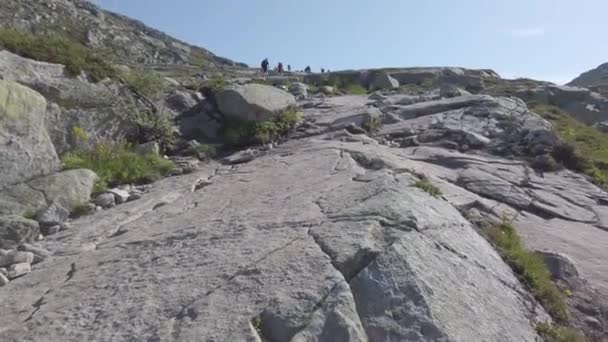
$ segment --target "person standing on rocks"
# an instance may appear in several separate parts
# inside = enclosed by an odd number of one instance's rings
[[[288,72],[291,72],[291,65],[289,64],[288,63],[287,68]]]
[[[277,69],[280,74],[284,73],[284,67],[282,62],[279,62],[277,68]]]
[[[263,71],[264,76],[268,76],[268,69],[269,63],[268,58],[265,58],[261,63],[262,73]]]
[[[307,73],[310,73],[311,72],[311,68],[312,67],[308,66],[303,70]]]

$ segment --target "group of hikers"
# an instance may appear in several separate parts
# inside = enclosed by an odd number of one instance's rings
[[[269,72],[269,68],[270,64],[268,58],[265,58],[261,63],[261,67],[262,71],[265,76],[268,76]],[[285,72],[284,66],[282,62],[279,62],[275,68],[274,71],[279,73],[280,74],[286,73]],[[311,67],[307,66],[304,70],[305,73],[311,73],[312,71]],[[290,64],[288,64],[287,67],[287,72],[291,72],[292,69]],[[321,72],[324,73],[326,69],[322,68],[321,67]],[[328,73],[331,70],[327,70]]]

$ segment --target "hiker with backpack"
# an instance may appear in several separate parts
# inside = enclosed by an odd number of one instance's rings
[[[268,58],[265,58],[261,63],[261,65],[262,71],[265,76],[268,76],[268,71],[269,63]]]

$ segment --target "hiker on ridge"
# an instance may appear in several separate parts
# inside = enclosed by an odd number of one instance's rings
[[[279,62],[277,68],[279,73],[282,73],[280,74],[284,73],[284,69],[283,64],[282,62]]]
[[[265,76],[268,76],[268,69],[269,63],[268,58],[265,58],[261,63],[261,65],[262,71]]]
[[[290,71],[291,73],[291,66],[289,63],[287,67],[289,73]]]
[[[311,68],[312,67],[308,66],[303,70],[307,73],[311,73]]]

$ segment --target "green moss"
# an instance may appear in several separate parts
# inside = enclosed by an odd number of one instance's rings
[[[573,328],[567,327],[545,323],[540,323],[536,328],[538,334],[547,342],[586,342],[587,340],[583,335]]]
[[[522,281],[553,318],[559,321],[567,321],[567,315],[566,305],[560,291],[551,279],[551,274],[541,256],[525,248],[513,226],[506,222],[498,224],[489,224],[483,227],[483,231],[488,238],[496,245],[503,258],[520,277]]]
[[[0,46],[16,54],[29,58],[41,61],[63,64],[67,73],[74,76],[79,74],[84,70],[92,82],[97,82],[107,77],[115,77],[117,74],[115,69],[93,50],[86,47],[78,42],[57,34],[49,35],[35,35],[11,29],[0,29]]]
[[[32,208],[27,208],[21,215],[22,217],[33,220],[35,219],[37,215],[37,211],[36,210]]]
[[[554,159],[568,168],[586,174],[591,177],[594,182],[599,185],[608,185],[608,134],[604,133],[597,129],[584,124],[578,121],[568,114],[557,107],[544,104],[531,103],[529,105],[531,110],[551,122],[558,135],[566,144],[556,147],[552,154]]]
[[[166,160],[159,156],[152,154],[143,156],[134,152],[129,145],[125,143],[105,142],[96,143],[92,150],[83,150],[66,154],[61,158],[66,169],[75,169],[84,168],[93,170],[100,178],[101,183],[97,184],[95,191],[99,191],[103,186],[103,184],[113,185],[129,183],[144,183],[158,178],[167,174],[173,170],[174,166],[173,162]]]
[[[438,197],[442,195],[442,193],[440,189],[430,182],[428,178],[425,177],[415,183],[414,186],[419,188],[428,193],[432,196],[434,197]]]

